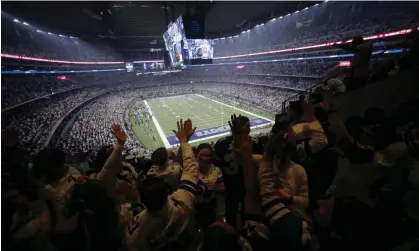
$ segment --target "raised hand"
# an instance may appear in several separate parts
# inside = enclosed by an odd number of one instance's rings
[[[240,113],[238,117],[234,113],[231,117],[230,121],[228,123],[230,127],[233,137],[236,136],[244,134],[246,134],[247,130],[246,128],[251,124],[248,122],[245,124],[240,126],[239,119],[241,117]]]
[[[196,127],[193,128],[192,125],[192,121],[189,119],[184,122],[186,130],[187,130],[188,142],[190,138],[192,136],[196,129]]]
[[[192,122],[188,119],[187,121],[183,122],[182,118],[181,120],[177,122],[177,131],[175,130],[173,130],[174,133],[178,139],[180,143],[188,142],[189,139],[193,134],[196,129],[196,127],[192,129]]]
[[[119,145],[123,146],[125,143],[127,136],[125,132],[123,130],[119,125],[112,125],[111,128],[111,132],[115,137],[116,138]]]

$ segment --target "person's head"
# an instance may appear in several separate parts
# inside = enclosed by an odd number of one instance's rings
[[[158,177],[147,177],[142,183],[140,191],[140,197],[142,202],[147,208],[149,212],[154,212],[154,213],[158,212],[166,205],[167,201],[167,197],[170,189],[166,182],[162,178]]]
[[[379,125],[385,123],[387,119],[386,118],[385,112],[383,109],[375,107],[371,107],[366,110],[364,116],[365,125],[370,126]]]
[[[304,112],[303,105],[301,102],[297,101],[292,101],[289,103],[288,114],[289,115],[291,120],[295,122],[298,120],[300,120]]]
[[[345,126],[350,135],[357,141],[360,141],[362,133],[362,128],[364,124],[364,119],[360,116],[352,116],[348,117],[345,123]]]
[[[299,95],[298,101],[300,102],[304,102],[305,98],[305,95],[301,94],[302,95]]]
[[[113,146],[109,145],[107,145],[102,147],[101,147],[97,153],[96,158],[92,161],[91,166],[90,166],[94,173],[95,172],[99,172],[103,167],[106,161],[109,157],[111,154],[113,150]]]
[[[39,152],[35,158],[33,166],[33,172],[35,177],[49,183],[56,181],[60,179],[63,174],[64,176],[63,170],[65,162],[65,153],[59,149],[53,148],[45,148]]]
[[[246,125],[245,132],[247,134],[251,133],[250,132],[250,123],[247,126],[246,123],[250,122],[250,121],[248,117],[240,115],[238,118],[239,125],[243,126]]]
[[[204,240],[203,238],[202,244],[201,251],[241,251],[242,247],[240,243],[240,237],[232,226],[220,221],[218,221],[209,226],[209,227],[205,233]]]
[[[358,35],[359,36],[354,36],[352,40],[352,44],[357,45],[361,45],[364,41],[363,37]]]
[[[195,152],[196,152],[196,157],[198,161],[200,169],[202,170],[203,169],[209,168],[213,161],[213,150],[210,144],[206,143],[201,143],[197,148]]]
[[[166,148],[162,147],[158,148],[153,152],[151,157],[152,163],[152,165],[155,165],[160,167],[164,167],[168,163],[169,157],[168,153]]]
[[[286,142],[285,144],[284,142],[282,149],[275,153],[274,157],[275,167],[279,169],[277,170],[282,170],[286,168],[290,165],[290,161],[292,156],[295,152],[296,150],[296,146],[290,143]]]

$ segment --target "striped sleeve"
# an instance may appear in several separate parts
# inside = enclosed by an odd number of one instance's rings
[[[258,173],[259,178],[260,194],[262,210],[263,213],[269,221],[271,225],[273,224],[287,214],[291,212],[282,202],[279,196],[277,195],[275,187],[276,187],[276,177],[274,173],[270,163],[266,161],[261,161],[260,166]]]
[[[198,164],[194,156],[193,151],[191,147],[188,143],[181,143],[182,154],[183,160],[183,172],[181,177],[180,186],[178,190],[171,195],[176,201],[183,202],[187,207],[192,208],[194,205],[196,188],[198,181]]]

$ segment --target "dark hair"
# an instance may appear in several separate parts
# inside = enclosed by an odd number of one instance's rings
[[[365,113],[364,117],[365,125],[375,125],[384,123],[387,119],[386,120],[385,112],[383,109],[375,107],[371,107],[366,110]]]
[[[207,230],[205,234],[204,238],[202,242],[202,247],[201,251],[241,251],[241,246],[239,242],[239,235],[235,232],[231,232],[226,229],[221,225],[213,224]]]
[[[364,41],[363,37],[359,35],[355,36],[354,36],[352,40],[352,43],[356,45],[362,44]]]
[[[149,177],[143,181],[141,187],[140,194],[141,202],[146,206],[149,211],[157,212],[163,208],[167,201],[167,197],[169,194],[169,187],[163,179],[159,177]]]
[[[364,126],[364,119],[360,116],[351,116],[349,117],[348,117],[345,123],[345,127],[346,127],[350,135],[357,141],[359,141],[362,133],[362,126]]]
[[[97,153],[95,160],[91,163],[91,167],[93,172],[99,172],[103,167],[107,160],[111,154],[113,150],[113,146],[109,145],[105,145],[107,146],[102,146]]]
[[[199,145],[198,144],[198,148],[197,146],[195,153],[196,152],[197,155],[201,150],[206,149],[210,149],[210,154],[213,155],[214,153],[212,147],[209,143],[203,143]]]
[[[243,125],[250,121],[248,117],[241,115],[238,117],[239,124],[242,125]]]
[[[290,109],[294,111],[295,112],[297,116],[302,116],[304,112],[303,104],[301,102],[297,101],[291,101],[289,104]]]
[[[168,157],[167,149],[163,147],[159,147],[161,148],[157,148],[152,154],[151,159],[153,165],[161,166],[165,165],[168,160],[169,155]]]
[[[43,148],[37,155],[34,160],[33,171],[34,176],[38,178],[44,175],[49,179],[55,179],[56,171],[63,167],[65,163],[65,156],[66,154],[62,151],[58,149],[54,148]]]
[[[114,200],[108,194],[101,182],[94,180],[86,180],[84,183],[76,185],[67,205],[69,216],[78,214],[81,220],[85,223],[90,235],[92,248],[90,250],[101,250],[105,249],[114,250],[118,249],[122,239],[119,227],[119,221],[117,208]]]

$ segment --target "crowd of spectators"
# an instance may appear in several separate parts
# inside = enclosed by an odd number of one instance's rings
[[[14,106],[33,99],[56,93],[81,87],[82,86],[71,81],[58,79],[57,76],[38,76],[34,77],[19,77],[3,78],[2,85],[2,105],[3,109]]]
[[[14,124],[19,133],[21,147],[31,154],[37,152],[45,146],[45,141],[53,128],[59,120],[71,110],[79,105],[83,102],[88,100],[97,95],[106,91],[101,88],[97,88],[91,87],[67,93],[60,94],[53,96],[50,98],[42,99],[32,104],[25,105],[4,113],[2,115],[2,124],[6,125],[10,123]]]
[[[43,250],[54,251],[77,250],[89,251],[148,250],[180,251],[187,250],[215,251],[316,250],[353,250],[361,247],[373,250],[386,250],[417,238],[419,226],[418,190],[419,122],[417,118],[418,96],[412,94],[407,104],[401,104],[391,117],[378,107],[365,107],[365,115],[344,118],[332,100],[333,88],[317,88],[315,92],[287,103],[287,111],[280,106],[288,97],[300,92],[276,87],[284,85],[305,89],[315,84],[301,77],[292,86],[290,77],[279,80],[270,76],[256,76],[260,70],[249,70],[250,74],[193,75],[190,71],[172,75],[135,77],[134,74],[108,74],[74,78],[71,83],[82,88],[41,98],[2,113],[2,213],[3,245],[18,250]],[[136,140],[127,120],[130,106],[136,101],[186,93],[198,93],[234,106],[249,105],[274,113],[282,112],[268,131],[250,133],[249,118],[233,115],[229,123],[231,135],[211,144],[203,143],[194,148],[188,143],[195,130],[192,120],[178,121],[173,130],[180,143],[177,153],[162,147],[149,152]],[[351,44],[335,46],[355,54],[348,72],[335,78],[352,91],[370,83],[369,66],[372,46],[356,36]],[[31,87],[13,90],[11,85],[5,86],[7,104],[12,105],[47,93],[70,88],[42,78],[43,90],[30,94]],[[416,37],[395,65],[381,72],[383,77],[418,68],[418,41]],[[369,8],[379,16],[387,3],[341,3],[351,9],[339,17],[336,10],[323,10],[331,21],[355,17]],[[54,147],[44,147],[53,130],[70,111],[80,106],[81,110],[75,113],[74,122]],[[95,151],[87,169],[79,170],[65,162],[66,153],[72,153]],[[150,116],[144,108],[138,107],[136,117],[149,123]],[[350,20],[355,24],[343,29],[352,30],[370,17]],[[19,90],[25,93],[20,99],[12,98]],[[34,157],[28,161],[25,157],[28,152]],[[376,4],[382,4],[383,8],[377,10]],[[307,67],[311,73],[317,67]],[[331,31],[338,33],[332,26]]]
[[[214,57],[227,56],[232,55],[274,50],[297,47],[312,44],[319,44],[340,41],[358,35],[367,35],[378,34],[408,28],[414,28],[419,25],[419,21],[416,13],[418,9],[417,3],[402,4],[395,2],[335,2],[331,1],[319,5],[282,18],[278,18],[274,21],[267,22],[265,25],[253,28],[250,32],[246,32],[235,37],[223,39],[218,39],[215,43]]]
[[[24,25],[20,22],[14,22],[14,19],[11,19],[9,15],[2,15],[1,22],[3,37],[1,48],[2,53],[31,57],[43,58],[59,60],[82,61],[122,61],[122,55],[117,52],[111,45],[100,41],[90,42],[86,42],[78,38],[71,38],[68,36],[58,36],[58,34],[47,34],[47,31],[37,32],[38,29],[32,26],[28,26]]]
[[[29,164],[23,160],[18,143],[26,137],[19,137],[23,132],[18,122],[2,131],[2,169],[4,228],[3,242],[20,250],[180,250],[228,250],[232,251],[249,250],[262,251],[280,248],[286,250],[351,250],[360,246],[377,250],[385,250],[415,239],[418,233],[418,181],[419,121],[410,115],[418,106],[418,97],[414,96],[407,105],[400,106],[395,117],[386,115],[382,109],[371,107],[365,110],[365,116],[354,116],[344,119],[333,104],[331,90],[322,90],[317,98],[301,99],[289,103],[288,112],[279,118],[269,132],[251,136],[248,117],[232,116],[229,123],[232,135],[217,141],[213,146],[203,143],[193,149],[188,142],[194,131],[192,120],[180,121],[173,128],[180,145],[178,153],[160,147],[151,154],[151,159],[123,158],[123,152],[133,144],[123,125],[125,107],[145,91],[114,93],[97,100],[82,111],[64,144],[77,147],[94,147],[98,144],[106,144],[91,161],[88,172],[64,164],[65,153],[57,148],[43,148]],[[90,95],[82,91],[67,97],[61,105],[74,105],[69,99],[80,101],[82,95]],[[230,91],[257,92],[257,88],[242,85]],[[206,93],[216,91],[214,86],[196,88]],[[163,87],[174,94],[181,85]],[[150,95],[158,95],[162,90],[155,89]],[[218,216],[219,207],[223,207],[224,215]],[[220,205],[216,198],[221,198],[226,202]],[[120,123],[116,125],[106,127],[106,123]],[[274,101],[264,98],[262,102]]]

